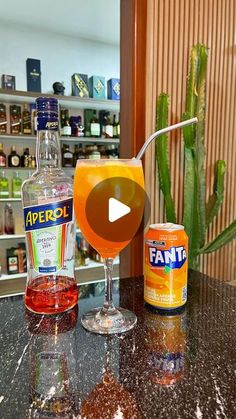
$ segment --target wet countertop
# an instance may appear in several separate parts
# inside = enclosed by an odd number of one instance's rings
[[[184,311],[166,316],[147,309],[143,303],[143,278],[121,280],[114,282],[114,298],[115,302],[134,311],[138,317],[138,323],[134,330],[122,335],[107,337],[91,334],[83,329],[80,322],[80,314],[103,303],[104,282],[80,286],[79,310],[76,308],[60,316],[37,316],[25,311],[22,296],[0,299],[1,324],[0,339],[0,418],[22,419],[27,418],[85,418],[89,419],[110,418],[164,418],[199,418],[236,418],[235,400],[236,396],[236,335],[235,331],[236,317],[236,288],[196,273],[191,273],[189,279],[188,302]]]

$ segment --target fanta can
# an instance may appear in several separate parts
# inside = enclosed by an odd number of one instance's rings
[[[182,225],[168,223],[163,224],[152,224],[145,236],[145,269],[144,298],[145,302],[157,308],[166,310],[179,308],[185,304],[187,300],[187,285],[188,263],[188,238]]]

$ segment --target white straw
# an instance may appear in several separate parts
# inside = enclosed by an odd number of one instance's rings
[[[197,116],[193,118],[176,124],[164,128],[155,132],[146,140],[138,154],[136,158],[136,159],[140,160],[142,157],[146,149],[153,140],[161,135],[173,130],[178,129],[176,128],[181,128],[185,126],[193,124],[198,122]]]

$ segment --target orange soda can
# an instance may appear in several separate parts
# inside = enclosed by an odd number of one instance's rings
[[[166,315],[158,314],[147,309],[144,310],[144,322],[146,334],[145,347],[147,354],[147,368],[149,380],[153,383],[165,386],[173,385],[180,381],[183,378],[185,370],[186,335],[187,322],[185,308],[182,308],[182,313],[171,315],[172,314]]]
[[[175,309],[184,305],[187,300],[187,285],[188,263],[188,238],[182,225],[168,223],[163,224],[152,224],[145,236],[145,265],[144,298],[145,302],[156,308],[166,310]]]

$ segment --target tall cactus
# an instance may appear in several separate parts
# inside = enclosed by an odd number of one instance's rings
[[[207,229],[217,214],[223,202],[224,194],[224,180],[226,169],[226,163],[222,160],[218,160],[215,165],[215,177],[213,194],[211,195],[207,204],[205,203],[206,179],[204,167],[205,151],[204,141],[205,121],[206,91],[206,78],[208,51],[206,46],[198,44],[192,48],[190,59],[190,68],[187,83],[186,110],[182,118],[183,120],[197,116],[198,120],[197,125],[188,126],[183,129],[185,163],[184,174],[184,205],[183,224],[188,235],[189,239],[189,268],[199,269],[199,255],[202,253],[209,253],[218,249],[236,237],[236,220],[216,238],[209,244],[205,244],[205,240]],[[160,187],[164,195],[167,220],[174,222],[173,212],[174,204],[170,194],[170,175],[168,161],[168,157],[167,140],[160,137],[161,141],[157,139],[156,146],[156,159],[158,163],[158,170],[160,183]],[[157,130],[167,125],[168,109],[168,96],[163,93],[159,97],[157,103]],[[164,186],[163,178],[167,184]]]

